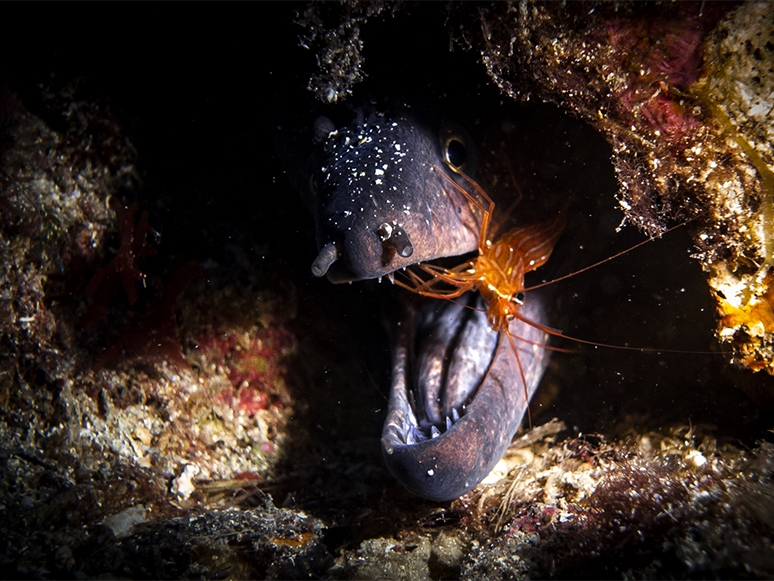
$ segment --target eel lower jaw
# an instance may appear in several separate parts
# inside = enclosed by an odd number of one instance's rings
[[[513,335],[526,338],[528,342],[519,347],[519,358],[506,340],[502,348],[488,341],[481,345],[482,330],[496,338],[489,328],[486,313],[447,301],[409,301],[408,313],[400,325],[394,353],[392,385],[387,416],[382,433],[382,448],[385,461],[392,475],[411,492],[433,501],[448,501],[465,494],[486,477],[505,452],[527,409],[528,399],[537,387],[548,360],[546,350],[537,346],[546,340],[541,331],[519,321],[511,327]],[[444,359],[456,359],[463,362],[468,358],[478,356],[489,362],[483,375],[476,384],[467,385],[468,391],[455,389],[461,395],[451,398],[449,413],[417,409],[418,391],[427,386],[428,376],[417,363],[418,355],[435,346],[444,337],[455,337],[455,342],[447,342]],[[441,317],[427,319],[425,313],[439,309],[460,321],[458,325],[474,332],[454,334],[417,334],[418,320],[437,322]],[[480,298],[468,306],[481,309]],[[538,316],[542,311],[537,304],[532,316]],[[425,404],[434,402],[434,398],[425,398]],[[434,417],[439,419],[432,422],[423,418]]]

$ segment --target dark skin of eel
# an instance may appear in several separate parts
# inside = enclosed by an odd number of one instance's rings
[[[511,335],[528,340],[518,343],[520,364],[507,339],[489,328],[485,305],[478,294],[469,293],[455,302],[419,298],[406,293],[402,318],[394,348],[392,384],[387,416],[382,433],[382,454],[392,475],[414,494],[436,501],[448,501],[466,493],[484,479],[503,455],[520,424],[548,361],[545,333],[516,319],[510,324]],[[338,128],[326,117],[315,122],[316,140],[319,146],[313,185],[319,254],[312,266],[312,273],[338,283],[390,276],[403,267],[444,257],[457,256],[476,251],[481,215],[433,166],[439,168],[464,188],[468,185],[455,171],[463,169],[467,175],[475,175],[477,158],[464,129],[441,121],[435,129],[417,122],[408,111],[387,115],[358,113],[350,125]],[[524,306],[524,316],[538,324],[545,323],[543,301],[539,295],[530,295]],[[498,350],[498,340],[507,343]]]

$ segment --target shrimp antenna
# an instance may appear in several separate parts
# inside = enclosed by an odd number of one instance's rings
[[[544,332],[552,336],[587,345],[620,350],[656,353],[686,354],[695,355],[721,355],[723,354],[710,351],[677,350],[646,347],[637,347],[602,343],[583,339],[567,335],[550,327],[535,322],[517,313],[515,317],[523,322]]]
[[[649,238],[611,256],[572,272],[563,276],[528,287],[524,288],[524,292],[538,289],[568,279],[577,275],[595,268],[626,254],[659,238],[673,231],[686,225],[688,222],[683,222],[668,229],[654,238]]]

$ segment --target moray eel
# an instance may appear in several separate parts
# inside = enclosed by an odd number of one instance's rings
[[[466,130],[452,123],[440,121],[434,129],[417,121],[408,109],[392,115],[358,112],[353,123],[337,128],[329,118],[319,117],[314,126],[319,148],[313,184],[319,253],[312,266],[312,273],[338,283],[387,276],[407,265],[476,251],[481,213],[432,166],[439,168],[464,188],[468,185],[456,172],[474,176],[478,166],[477,153]],[[471,293],[456,302],[422,299],[407,293],[394,353],[392,388],[382,439],[383,456],[391,473],[409,490],[428,499],[443,501],[459,497],[479,483],[504,454],[528,406],[518,360],[509,342],[490,329],[481,296]],[[527,391],[531,398],[547,364],[546,338],[540,330],[516,320],[511,323],[511,334],[528,342],[517,342]],[[531,294],[524,307],[527,318],[544,323],[542,300]]]
[[[491,332],[481,296],[469,292],[465,304],[434,300],[413,301],[408,304],[395,347],[392,384],[387,417],[382,432],[382,452],[389,470],[406,488],[418,495],[436,501],[451,500],[469,491],[485,478],[504,454],[526,411],[528,404],[516,356],[507,339]],[[517,342],[527,393],[530,399],[540,381],[547,363],[548,351],[537,345],[546,343],[546,334],[532,326],[515,319],[510,326],[511,333],[526,340]],[[525,315],[536,322],[543,319],[543,301],[531,300],[525,307]],[[505,341],[501,349],[497,349],[498,341]]]

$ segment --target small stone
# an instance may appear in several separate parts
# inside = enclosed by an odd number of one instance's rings
[[[172,492],[181,500],[187,500],[196,488],[193,482],[193,478],[198,475],[200,471],[199,467],[194,464],[187,464],[180,475],[176,478],[174,480],[171,487]]]
[[[143,505],[137,505],[126,509],[112,516],[105,519],[102,524],[110,528],[116,538],[128,536],[136,525],[146,521],[146,511]]]
[[[139,440],[142,444],[146,446],[150,446],[152,442],[153,436],[149,430],[143,426],[139,424],[134,430],[134,435],[135,439]]]

